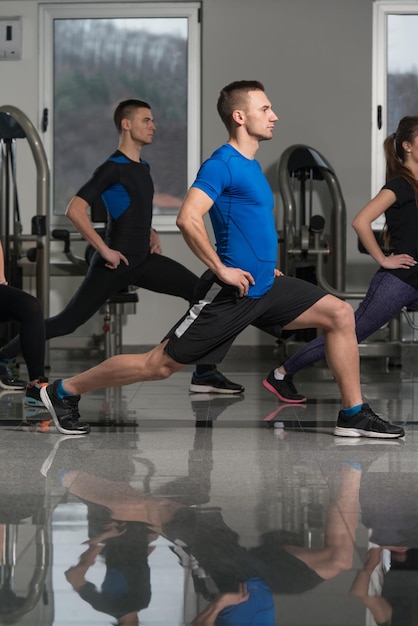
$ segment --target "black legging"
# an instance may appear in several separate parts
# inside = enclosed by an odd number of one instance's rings
[[[16,339],[28,369],[29,377],[31,381],[44,376],[45,346],[45,328],[42,308],[39,301],[31,295],[17,288],[7,285],[0,285],[0,322],[6,322],[15,321],[20,324],[20,332]]]
[[[129,267],[122,263],[114,270],[105,267],[105,260],[96,252],[94,255],[86,276],[78,289],[63,311],[55,316],[45,320],[45,335],[47,339],[72,333],[95,314],[110,296],[127,287],[133,285],[155,292],[181,297],[190,303],[193,297],[198,278],[195,274],[176,261],[159,254],[150,254],[140,262],[131,257]],[[15,357],[21,352],[21,342],[18,335],[0,350],[0,359],[10,359]]]

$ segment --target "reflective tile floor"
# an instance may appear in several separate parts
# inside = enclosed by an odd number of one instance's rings
[[[294,380],[310,400],[303,406],[282,405],[260,383],[276,361],[269,362],[225,362],[222,369],[229,377],[246,385],[243,397],[188,394],[191,370],[182,372],[166,381],[133,385],[118,392],[86,394],[79,406],[84,420],[92,424],[92,433],[84,438],[58,435],[45,413],[23,410],[22,394],[3,392],[0,399],[0,623],[37,626],[102,625],[197,625],[330,626],[418,625],[418,433],[416,423],[417,375],[403,371],[361,366],[364,397],[380,414],[406,426],[406,440],[387,442],[333,438],[333,425],[340,406],[336,386],[325,369],[311,368]],[[51,379],[84,369],[89,362],[51,354]]]

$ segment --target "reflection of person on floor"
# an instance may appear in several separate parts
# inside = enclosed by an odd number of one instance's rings
[[[265,582],[258,578],[249,581],[245,584],[239,583],[237,592],[229,592],[220,594],[213,599],[208,605],[192,622],[192,626],[271,626],[275,623],[274,618],[273,601],[270,590],[265,583]],[[264,602],[267,607],[271,607],[271,611],[260,610],[260,605]]]
[[[88,550],[83,554],[78,565],[67,571],[67,578],[80,595],[101,611],[108,601],[97,600],[103,593],[111,591],[109,573],[114,564],[106,553],[111,542],[129,542],[129,533],[135,537],[135,531],[129,528],[133,523],[142,535],[142,561],[146,563],[150,542],[161,534],[176,546],[175,553],[192,555],[205,575],[194,578],[196,590],[210,603],[195,619],[194,626],[203,626],[239,623],[244,624],[250,612],[252,589],[254,598],[262,599],[266,608],[263,624],[274,624],[274,612],[271,592],[288,594],[308,591],[352,568],[356,529],[359,521],[359,497],[362,473],[361,466],[355,463],[349,463],[342,466],[334,497],[328,509],[324,532],[324,546],[316,548],[304,546],[303,541],[297,534],[278,530],[264,534],[260,545],[247,549],[240,545],[238,535],[225,524],[219,511],[191,507],[185,504],[163,496],[154,496],[143,494],[126,484],[113,482],[84,472],[69,472],[64,479],[64,484],[75,495],[101,511],[106,510],[105,522],[91,537]],[[101,594],[85,578],[88,569],[93,565],[98,554],[104,555],[108,571]],[[146,606],[150,598],[149,571],[147,563],[132,579],[132,584],[147,590],[135,607],[136,612]],[[128,547],[124,551],[128,561],[135,551]],[[118,547],[109,554],[122,555],[122,550]],[[119,571],[127,567],[126,562],[120,562]],[[241,613],[247,617],[234,622]],[[225,602],[233,600],[232,604],[225,608]],[[139,559],[135,558],[134,563],[137,568]],[[89,515],[90,523],[95,515]]]
[[[200,613],[192,622],[192,626],[211,626],[215,624],[217,616],[227,607],[236,605],[249,600],[249,594],[246,585],[240,582],[238,592],[221,594],[207,606],[205,610]]]
[[[370,550],[364,566],[357,576],[350,590],[350,595],[361,599],[378,626],[418,626],[418,510],[416,498],[410,488],[399,489],[399,475],[382,472],[365,471],[365,467],[375,459],[369,452],[362,465],[352,462],[343,465],[337,485],[335,498],[328,511],[324,532],[324,546],[316,549],[296,545],[293,538],[279,537],[273,532],[264,538],[264,544],[251,550],[252,554],[257,557],[260,575],[267,583],[274,593],[301,593],[316,586],[322,582],[352,568],[357,524],[359,520],[369,531]],[[416,485],[416,475],[409,478]],[[408,474],[403,474],[404,486]],[[305,569],[300,568],[301,563],[305,564]]]
[[[391,624],[392,612],[392,608],[385,598],[378,594],[376,596],[376,587],[373,583],[382,571],[383,567],[382,560],[384,548],[380,547],[371,547],[368,552],[367,558],[362,570],[357,575],[350,590],[350,595],[360,598],[366,608],[369,609],[377,625],[382,625]],[[401,549],[401,556],[405,550]]]
[[[305,546],[296,533],[277,531],[266,533],[261,544],[249,551],[255,558],[262,578],[266,581],[274,593],[302,593],[317,586],[326,580],[331,579],[352,567],[353,554],[355,542],[355,534],[359,517],[359,491],[362,472],[359,466],[343,465],[335,496],[328,509],[324,532],[324,546],[315,548]]]
[[[224,523],[219,511],[192,508],[164,497],[153,497],[139,492],[127,484],[115,482],[83,472],[68,472],[63,479],[70,492],[85,501],[89,507],[90,536],[88,549],[82,554],[77,565],[66,571],[67,579],[80,596],[97,610],[111,615],[117,619],[119,625],[132,626],[139,623],[137,612],[147,607],[151,598],[150,575],[147,559],[153,548],[149,545],[159,534],[173,543],[176,554],[189,556],[199,564],[199,576],[194,581],[199,591],[209,602],[208,606],[195,618],[194,626],[238,624],[259,624],[265,626],[274,626],[274,604],[270,589],[260,578],[252,557],[238,542],[238,535]],[[87,572],[94,564],[99,553],[105,558],[106,574],[100,591],[86,579]]]
[[[374,624],[381,626],[418,626],[418,510],[416,498],[412,489],[399,489],[399,476],[378,472],[369,472],[364,475],[360,491],[360,499],[363,525],[369,529],[369,548],[365,564],[356,577],[351,587],[350,594],[360,599],[369,612]],[[416,475],[409,475],[405,473],[401,475],[404,484],[416,485]]]
[[[103,532],[88,541],[88,548],[81,555],[77,564],[65,572],[67,580],[78,594],[97,611],[111,615],[117,620],[117,624],[122,626],[136,626],[138,622],[138,612],[148,606],[151,598],[150,575],[148,563],[149,544],[155,536],[146,524],[117,522],[113,520],[108,522]],[[104,558],[106,565],[106,572],[100,591],[90,582],[86,578],[87,572],[95,563],[97,558],[101,553]]]

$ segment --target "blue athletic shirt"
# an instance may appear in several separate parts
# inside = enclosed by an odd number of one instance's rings
[[[210,158],[203,163],[192,186],[198,188],[207,194],[214,201],[209,213],[215,236],[217,253],[224,265],[228,267],[240,268],[251,273],[255,281],[255,285],[249,288],[248,297],[259,298],[269,291],[273,283],[277,259],[278,239],[273,215],[274,201],[273,194],[258,162],[245,157],[229,144],[224,144],[212,154]]]

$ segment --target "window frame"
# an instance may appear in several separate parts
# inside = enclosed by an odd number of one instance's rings
[[[373,0],[373,41],[372,64],[372,138],[371,153],[372,157],[371,170],[371,197],[375,196],[381,188],[385,181],[385,159],[383,151],[383,142],[387,135],[387,15],[418,14],[418,0],[408,0],[404,1],[394,0]],[[381,107],[381,126],[379,129],[378,116],[378,107]]]
[[[69,2],[56,4],[39,4],[40,45],[40,70],[39,109],[41,119],[45,110],[49,112],[48,126],[43,135],[44,146],[50,163],[52,179],[54,161],[53,146],[54,130],[53,109],[54,83],[53,65],[54,59],[53,24],[55,19],[134,18],[188,18],[188,78],[187,99],[188,103],[187,118],[187,185],[191,186],[201,162],[201,26],[200,22],[201,8],[200,2],[116,3],[90,3],[82,4]],[[152,224],[162,232],[177,231],[175,215],[155,215]],[[59,222],[61,217],[52,215],[49,219]],[[51,197],[51,207],[53,202]]]

